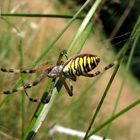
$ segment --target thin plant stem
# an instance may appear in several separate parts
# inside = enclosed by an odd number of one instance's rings
[[[32,13],[1,13],[0,16],[3,17],[24,17],[29,18],[33,17],[38,18],[61,18],[68,19],[66,18],[70,19],[73,18],[73,15],[69,15],[63,14],[64,15],[60,14],[62,15],[52,14],[46,14]],[[85,18],[83,17],[85,16],[77,16],[76,19],[80,19],[80,20]]]
[[[50,110],[51,106],[52,108],[53,103],[61,88],[63,84],[63,81],[62,82],[60,78],[56,84],[55,88],[54,89],[51,94],[52,94],[52,96],[49,103],[48,104],[44,104],[40,103],[36,110],[36,111],[28,127],[24,137],[23,136],[23,140],[32,139],[33,139],[36,134],[38,131],[43,121]],[[74,16],[73,20],[76,19],[76,18],[86,5],[88,4],[89,0],[87,0],[85,4],[80,9]],[[64,29],[60,34],[49,46],[49,48],[53,46],[55,43],[60,37],[64,32]],[[36,61],[34,64],[38,63],[43,56],[45,55],[46,51],[48,51],[48,47]],[[67,29],[72,22],[69,22],[65,29]],[[47,93],[48,95],[48,89],[45,94]],[[62,79],[64,80],[66,79]],[[50,83],[51,85],[51,82]]]
[[[116,110],[119,103],[120,97],[121,97],[124,85],[127,78],[128,70],[129,70],[132,59],[134,52],[134,51],[136,47],[136,45],[138,41],[138,39],[140,35],[140,32],[138,35],[137,33],[136,39],[135,37],[134,42],[131,49],[127,64],[126,63],[126,67],[124,71],[123,80],[121,84],[120,88],[118,92],[118,94],[114,107],[113,112],[112,110],[112,115],[110,116],[113,116],[114,115]],[[110,123],[107,128],[106,133],[104,137],[106,138],[108,135],[111,125],[111,123]]]
[[[132,40],[128,40],[130,41],[123,46],[125,47],[123,47],[118,55],[118,60],[117,58],[118,62],[118,63],[114,71],[108,84],[100,101],[94,114],[91,121],[86,133],[86,134],[84,138],[84,140],[88,139],[90,134],[88,134],[91,129],[91,128],[95,121],[96,117],[99,112],[99,111],[101,108],[103,101],[104,100],[107,93],[112,83],[112,77],[113,79],[118,69],[121,62],[125,56],[126,53],[130,46],[131,46],[133,42]],[[139,26],[140,16],[137,21],[135,26],[131,35],[132,36],[134,35],[136,30]]]
[[[117,113],[113,116],[107,120],[94,130],[90,132],[90,134],[86,137],[88,138],[97,132],[102,129],[110,123],[115,120],[119,117],[133,108],[140,104],[140,99],[137,100],[133,103],[128,106],[119,112]]]

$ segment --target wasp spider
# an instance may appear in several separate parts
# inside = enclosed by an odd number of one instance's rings
[[[16,89],[10,90],[5,90],[1,93],[6,94],[10,94],[16,92],[25,91],[26,95],[28,96],[30,101],[37,102],[37,100],[35,99],[30,98],[25,90],[26,89],[30,88],[37,85],[39,83],[44,79],[47,77],[52,78],[55,83],[56,78],[68,78],[72,80],[72,81],[76,81],[77,77],[77,76],[94,77],[98,75],[111,68],[116,62],[116,61],[106,66],[102,69],[99,71],[94,72],[96,73],[88,73],[92,70],[99,64],[100,60],[101,59],[97,56],[92,54],[80,54],[75,56],[68,59],[65,50],[62,50],[60,54],[58,59],[56,65],[48,64],[45,65],[37,68],[35,69],[27,70],[13,69],[9,69],[1,68],[0,70],[1,72],[18,73],[25,73],[23,74],[29,73],[31,74],[40,72],[41,73],[38,79],[34,81],[30,84],[25,84],[22,86]],[[64,80],[63,84],[69,95],[72,96],[73,94],[73,87],[71,84],[70,88],[67,84],[65,80]],[[67,58],[66,62],[64,62],[63,63],[62,58],[65,54],[66,59]],[[48,99],[44,102],[49,102],[51,96],[48,96]],[[55,85],[53,87],[52,85],[50,91],[51,93]]]

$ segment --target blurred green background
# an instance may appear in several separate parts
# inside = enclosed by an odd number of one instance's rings
[[[69,20],[64,18],[18,17],[1,17],[0,20],[0,68],[31,68],[33,63],[54,39],[62,30]],[[114,60],[120,49],[128,39],[138,17],[140,5],[140,1],[127,1],[113,0],[111,1],[106,1],[102,3],[93,17],[94,29],[82,49],[81,53],[89,53],[97,55],[101,58],[101,62],[99,66],[95,71],[101,68]],[[79,77],[76,83],[73,83],[74,87],[74,97],[69,97],[63,87],[59,95],[47,117],[43,123],[35,139],[40,140],[48,139],[48,130],[55,124],[59,124],[66,127],[82,131],[86,131],[92,116],[91,116],[95,110],[110,77],[112,73],[112,69],[105,72],[100,78],[91,78]],[[6,96],[0,93],[0,140],[20,139],[27,128],[37,106],[35,103],[29,102],[24,93],[13,94]],[[21,13],[60,14],[64,14],[73,15],[85,1],[80,0],[76,1],[54,0],[55,1],[24,0],[20,1],[16,0],[6,0],[4,1],[0,0],[1,13]],[[140,135],[139,131],[140,127],[140,118],[139,120],[140,111],[139,106],[133,109],[114,121],[107,137],[114,140],[139,140]],[[117,109],[117,112],[127,106],[139,98],[140,88],[139,82],[140,78],[139,71],[140,73],[140,47],[137,45],[131,65],[131,69],[129,70],[125,84],[123,87],[123,93]],[[121,67],[117,75],[114,80],[108,95],[104,102],[103,106],[96,120],[94,127],[95,127],[111,116],[112,111],[114,107],[114,103],[117,97],[117,93],[121,84],[125,65],[125,62]],[[82,20],[76,20],[63,35],[56,44],[42,60],[38,66],[47,62],[55,64],[61,50],[66,49],[79,26]],[[13,88],[13,87],[20,76],[18,74],[0,73],[0,91]],[[48,77],[39,85],[29,90],[28,93],[33,97],[41,98],[41,97],[48,82]],[[55,134],[55,139],[65,140],[80,139],[61,134]],[[31,82],[36,79],[39,75],[28,75],[26,82]],[[13,26],[19,29],[21,34],[22,42],[21,46],[19,46],[20,37],[19,37],[17,32],[13,27]],[[92,4],[92,1],[81,15],[85,16]],[[96,134],[104,136],[106,129],[104,129]],[[74,55],[75,48],[67,55],[70,57]],[[123,16],[123,14],[128,7],[128,14]],[[127,60],[130,52],[128,51],[125,59]],[[120,28],[115,27],[120,23]],[[123,17],[125,21],[119,20]],[[20,53],[22,48],[22,58]],[[131,70],[133,70],[133,75]]]

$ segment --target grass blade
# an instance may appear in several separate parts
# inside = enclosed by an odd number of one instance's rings
[[[118,55],[118,62],[117,66],[116,66],[114,71],[108,84],[99,103],[93,116],[89,126],[86,133],[84,140],[88,139],[89,137],[89,135],[91,136],[91,133],[94,134],[91,132],[90,135],[89,133],[89,132],[91,129],[92,125],[93,125],[98,114],[100,109],[101,109],[101,107],[105,98],[112,83],[118,69],[121,62],[125,56],[126,53],[130,46],[131,46],[132,40],[129,40],[129,43],[125,45],[124,46],[121,50],[119,54]],[[137,22],[134,29],[132,33],[132,37],[134,35],[138,25],[139,25],[138,22]],[[139,19],[138,20],[139,22]]]
[[[97,8],[101,2],[101,0],[96,0],[95,2],[87,14],[79,28],[74,37],[69,47],[68,52],[69,53],[72,49],[75,44],[82,33],[83,32],[90,21],[90,20],[95,12]]]
[[[55,88],[54,88],[50,102],[47,104],[42,104],[41,102],[37,108],[36,112],[33,117],[28,127],[24,137],[23,136],[23,140],[27,139],[30,140],[28,139],[33,139],[33,138],[38,131],[38,129],[39,129],[41,125],[43,120],[44,120],[50,109],[53,103],[61,88],[63,84],[63,82],[59,80],[57,83]],[[74,18],[70,21],[73,21],[80,13],[87,4],[88,4],[89,0],[86,1],[86,2],[74,16]],[[49,45],[49,47],[50,49],[53,45],[54,47],[54,44],[60,37],[64,32],[66,30],[63,30],[59,36],[54,40],[52,44]],[[38,63],[43,57],[46,53],[47,50],[48,52],[48,48],[47,48],[42,55],[38,58],[34,64]],[[69,27],[72,22],[69,22],[65,29]],[[49,92],[48,91],[46,92],[45,93],[45,94]],[[39,117],[36,117],[37,116]],[[41,117],[42,116],[44,117]]]
[[[94,123],[97,116],[101,108],[105,98],[106,97],[112,83],[119,68],[121,60],[116,66],[114,71],[107,86],[100,101],[93,116],[89,126],[86,132],[85,136],[83,140],[86,140],[88,137],[89,131],[90,133],[91,128]]]
[[[67,19],[71,18],[69,19],[73,18],[73,15],[69,15],[63,14],[59,15],[55,14],[46,14],[32,13],[1,13],[0,17],[1,16],[2,17],[30,17],[28,18],[33,17],[38,18],[36,17],[40,18],[44,18],[42,17],[47,18],[64,18],[66,19],[69,18]],[[84,16],[77,16],[76,19],[84,19]]]
[[[92,135],[94,134],[106,126],[113,121],[119,117],[133,108],[140,104],[140,99],[138,99],[138,100],[128,106],[119,112],[114,115],[114,116],[110,118],[98,127],[93,131],[91,131],[89,135],[86,137],[88,138]]]
[[[82,11],[87,5],[90,1],[91,0],[87,0],[83,5],[77,12],[73,17],[64,28],[57,36],[48,46],[38,58],[32,65],[32,68],[36,66],[46,55],[50,50],[56,43],[64,33],[74,21],[75,21]],[[27,76],[23,76],[22,79],[22,80],[19,80],[14,87],[15,88],[19,87],[21,84],[23,80],[25,80],[26,77],[27,79]],[[19,30],[7,20],[3,17],[1,15],[1,19],[5,20],[8,24],[14,28],[16,29],[20,36],[20,32],[18,32]],[[6,97],[1,101],[0,102],[0,107],[7,101],[10,96],[10,95]]]
[[[77,49],[76,53],[79,54],[85,43],[91,32],[93,27],[93,23],[89,22],[86,28],[83,32],[79,43]]]
[[[115,103],[114,108],[112,112],[112,116],[111,114],[112,117],[114,115],[116,110],[119,103],[120,98],[122,94],[122,92],[125,82],[127,78],[128,70],[129,70],[132,59],[134,52],[134,51],[136,47],[136,45],[138,41],[138,39],[140,35],[140,33],[136,33],[136,37],[132,40],[134,40],[134,44],[133,42],[132,46],[129,57],[128,56],[128,61],[126,65],[126,67],[124,71],[123,78],[123,80],[121,84],[120,89],[119,89],[117,98]],[[106,131],[105,137],[107,137],[112,123],[110,123],[107,128]],[[139,28],[138,26],[137,29]]]

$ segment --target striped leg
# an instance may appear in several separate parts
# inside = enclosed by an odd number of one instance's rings
[[[53,90],[55,86],[55,84],[56,78],[54,78],[51,85],[49,93],[47,97],[43,97],[41,100],[41,102],[46,104],[47,103],[50,101],[53,91]],[[71,85],[69,90],[69,88],[65,80],[63,82],[64,86],[67,91],[69,95],[69,96],[73,96],[73,86]]]
[[[12,93],[24,91],[24,90],[32,87],[37,85],[40,81],[41,80],[37,80],[32,83],[30,84],[27,84],[16,89],[10,90],[4,90],[3,93],[6,94],[11,94]]]
[[[40,102],[40,100],[38,99],[33,98],[29,96],[24,86],[24,91],[29,100],[29,101],[34,102]],[[23,83],[23,85],[24,85],[24,84]]]
[[[66,50],[62,50],[64,51],[61,51],[58,59],[56,65],[59,65],[61,62],[63,56],[66,55],[64,56],[68,59]]]
[[[94,73],[93,74],[89,73],[81,75],[81,76],[90,77],[95,77],[102,73],[111,68],[116,64],[117,64],[117,61],[114,61],[113,63],[106,66],[101,70],[99,71],[97,71]]]
[[[47,97],[46,96],[41,99],[41,102],[46,104],[47,103],[50,101],[53,91],[54,87],[55,87],[55,83],[56,79],[55,77],[52,81],[52,82],[49,93]],[[64,56],[68,59],[66,50],[62,50],[64,51],[61,51],[57,61],[56,64],[57,65],[59,65],[63,62],[61,61],[63,56],[66,55]]]
[[[73,86],[71,84],[70,89],[68,86],[65,80],[64,83],[63,82],[65,89],[66,89],[68,94],[70,95],[68,96],[73,96]]]
[[[49,93],[47,97],[42,97],[41,102],[46,104],[47,103],[50,101],[54,87],[55,87],[55,83],[56,79],[55,77],[52,81],[52,82]],[[65,56],[68,60],[67,54],[66,56],[67,52],[64,50],[62,51],[61,52],[57,61],[56,65],[62,64],[61,63],[62,61],[61,60],[64,55],[65,55]],[[25,87],[24,89],[26,94],[29,98],[29,100],[33,102],[37,102],[41,100],[34,99],[29,97],[29,96],[25,89],[27,88]],[[70,90],[68,87],[67,90],[70,96],[74,95],[71,93],[70,94]],[[71,87],[71,91],[73,88],[74,87]]]
[[[12,93],[24,91],[24,90],[32,87],[35,86],[41,82],[47,75],[48,74],[44,73],[40,75],[39,79],[29,84],[25,84],[25,85],[20,87],[16,89],[11,90],[7,90],[3,91],[3,94],[11,94]]]
[[[45,73],[41,74],[41,75],[38,80],[37,80],[30,84],[24,84],[23,82],[23,86],[16,89],[11,90],[7,90],[3,91],[3,94],[11,94],[12,93],[24,91],[26,95],[31,102],[39,102],[42,100],[35,99],[30,97],[27,92],[26,89],[30,88],[37,85],[38,84],[47,76],[47,73]]]
[[[47,97],[46,96],[41,99],[41,102],[46,103],[48,103],[50,101],[54,87],[55,87],[55,83],[56,79],[55,77],[52,81],[52,82],[49,93]],[[63,62],[61,61],[63,56],[66,55],[64,56],[68,59],[67,55],[65,54],[67,54],[66,50],[62,50],[64,51],[61,51],[57,61],[56,64],[57,65],[59,65]]]
[[[47,97],[45,96],[43,96],[41,100],[39,99],[32,98],[30,97],[24,87],[24,91],[27,96],[29,100],[29,101],[34,102],[41,102],[45,104],[47,104],[49,102],[52,95],[52,94],[55,84],[56,79],[53,79],[50,89],[50,90]]]
[[[47,97],[45,96],[42,97],[41,102],[45,104],[46,104],[50,101],[53,91],[53,90],[55,86],[56,79],[55,77],[52,81],[49,93],[48,93]]]
[[[15,73],[36,73],[37,69],[26,70],[14,69],[9,69],[1,68],[0,71],[2,72]]]

